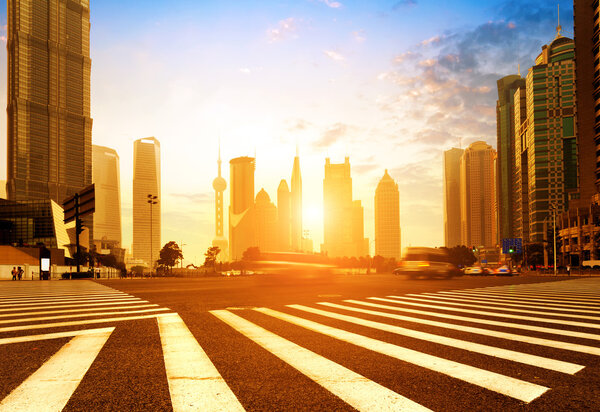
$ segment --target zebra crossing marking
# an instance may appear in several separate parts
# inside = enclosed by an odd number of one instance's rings
[[[16,308],[12,307],[9,309],[0,309],[0,312],[4,313],[7,312],[12,312],[26,310],[48,309],[59,308],[74,308],[83,306],[88,307],[104,306],[108,306],[117,304],[122,305],[131,305],[143,303],[148,303],[148,301],[137,298],[131,300],[115,302],[114,301],[101,303],[81,304],[56,305],[47,305],[39,306],[24,308]]]
[[[115,328],[111,327],[109,328],[91,329],[87,329],[72,331],[52,333],[46,334],[34,335],[30,335],[7,338],[0,338],[0,345],[10,344],[15,343],[20,343],[45,340],[57,339],[76,336],[83,335],[110,332]]]
[[[354,333],[331,327],[281,312],[266,308],[256,308],[255,311],[277,318],[302,327],[381,354],[462,380],[467,382],[528,403],[534,400],[550,389],[549,388],[492,372],[402,347]]]
[[[156,304],[141,304],[143,305],[123,306],[115,306],[99,308],[81,308],[76,310],[79,312],[89,312],[99,310],[105,310],[128,309],[137,309],[155,307],[160,306]],[[54,311],[44,311],[30,312],[20,313],[0,314],[0,318],[13,317],[13,318],[29,316],[34,315],[42,315],[62,313],[72,313],[72,310],[58,310]]]
[[[83,317],[106,316],[144,313],[157,312],[168,310],[164,308],[153,308],[151,309],[130,310],[122,311],[101,312],[89,313],[79,313],[67,315],[49,316],[29,318],[10,319],[6,320],[0,320],[0,324],[20,323],[29,322],[50,320],[65,319]]]
[[[170,314],[157,317],[169,389],[174,412],[195,410],[210,411],[245,411],[241,404],[178,314]]]
[[[77,299],[65,301],[58,301],[59,304],[66,304],[79,303],[80,305],[87,304],[88,302],[92,303],[103,302],[111,302],[118,303],[122,301],[140,300],[139,298],[125,297],[120,298],[115,298],[97,299],[87,300]],[[52,299],[47,302],[40,302],[22,303],[4,304],[0,304],[0,308],[4,308],[8,307],[13,308],[17,307],[22,308],[43,304],[47,305],[54,302]]]
[[[0,411],[59,411],[64,408],[98,354],[108,339],[114,328],[100,332],[75,336],[37,370],[0,402]]]
[[[359,411],[428,411],[429,409],[404,397],[389,389],[328,359],[279,336],[227,310],[214,310],[210,313],[288,364],[296,369]]]

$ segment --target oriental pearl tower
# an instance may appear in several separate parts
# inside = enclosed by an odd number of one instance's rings
[[[213,187],[215,191],[215,237],[212,242],[212,246],[218,246],[221,250],[217,258],[218,261],[227,261],[228,257],[228,242],[223,233],[223,192],[226,190],[227,186],[226,180],[221,175],[221,170],[220,143],[219,145],[218,168],[218,177],[213,180]]]

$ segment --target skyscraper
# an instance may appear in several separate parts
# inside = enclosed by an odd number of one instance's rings
[[[269,196],[265,190],[261,189],[257,194],[254,207],[255,219],[255,228],[256,244],[262,252],[268,252],[277,251],[278,235],[278,223],[277,208],[271,201]]]
[[[464,152],[461,158],[460,168],[461,226],[461,240],[463,245],[474,246],[495,247],[498,241],[497,236],[495,209],[496,198],[495,193],[496,186],[495,165],[496,151],[485,142],[479,141],[470,145]]]
[[[294,157],[293,169],[291,179],[291,247],[293,251],[300,251],[302,248],[302,235],[303,237],[302,224],[303,211],[302,204],[302,182],[298,154]]]
[[[133,235],[132,252],[134,259],[139,259],[144,261],[152,268],[158,259],[161,246],[161,177],[160,154],[160,142],[152,136],[134,141],[133,190]],[[149,197],[156,196],[153,203],[149,203]]]
[[[250,157],[239,157],[230,160],[230,185],[229,228],[230,256],[231,260],[241,260],[244,252],[247,248],[257,246],[254,232],[255,228],[254,205],[254,183],[255,159]]]
[[[324,206],[323,210],[324,230],[324,242],[321,249],[331,257],[343,257],[362,256],[368,253],[368,243],[365,249],[364,229],[360,228],[363,219],[362,215],[363,211],[360,202],[354,203],[352,197],[352,179],[351,179],[349,158],[346,156],[344,164],[332,164],[329,158],[326,158],[325,169],[325,175],[323,183],[323,196]]]
[[[219,247],[220,251],[217,257],[217,260],[222,261],[227,261],[228,255],[229,253],[228,242],[224,235],[223,220],[224,207],[223,206],[223,192],[227,189],[227,184],[225,180],[221,175],[221,165],[222,163],[220,153],[220,148],[219,146],[218,167],[218,176],[213,181],[213,188],[215,191],[215,237],[212,242],[212,246]]]
[[[521,141],[516,144],[521,149],[515,155],[527,159],[527,163],[515,162],[515,176],[527,177],[527,188],[516,186],[517,198],[527,198],[528,210],[521,213],[528,213],[528,241],[541,242],[546,238],[545,221],[551,214],[550,209],[553,205],[559,213],[569,208],[569,201],[579,199],[578,152],[575,131],[574,106],[574,41],[561,35],[559,26],[558,34],[550,45],[544,45],[540,54],[526,76],[526,120],[516,127]]]
[[[465,150],[457,148],[453,148],[444,152],[444,224],[445,246],[449,248],[462,244],[461,239],[460,185],[460,159]]]
[[[94,243],[101,249],[121,248],[121,212],[120,189],[120,175],[119,156],[115,150],[107,147],[93,145],[93,167],[92,180],[95,185],[95,209],[93,225]]]
[[[18,201],[51,199],[60,204],[66,198],[92,182],[92,120],[90,116],[90,81],[91,65],[89,45],[90,21],[89,1],[8,0],[8,42],[8,99],[7,103],[8,179],[7,189],[9,199]]]
[[[384,175],[378,183],[375,193],[375,255],[379,255],[387,258],[394,258],[399,261],[401,255],[401,236],[400,221],[399,198],[399,192],[397,183],[393,180],[386,169]]]
[[[515,132],[514,101],[515,91],[520,87],[525,87],[525,80],[519,75],[508,75],[497,81],[498,97],[496,108],[497,132],[497,186],[498,230],[500,239],[515,237],[514,224],[514,207],[515,201],[514,197],[515,149]]]
[[[278,232],[278,249],[281,251],[290,251],[291,247],[291,236],[290,238],[291,221],[290,206],[291,208],[290,192],[286,181],[282,179],[279,185],[277,193]]]

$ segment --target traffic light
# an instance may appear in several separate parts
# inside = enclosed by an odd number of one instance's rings
[[[510,248],[509,251],[509,253],[514,253],[514,249],[512,248]]]
[[[76,234],[81,234],[83,231],[83,221],[79,218],[77,218],[76,221]]]

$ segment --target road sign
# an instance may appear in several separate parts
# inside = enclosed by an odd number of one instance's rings
[[[522,238],[504,238],[506,239],[502,239],[502,253],[505,254],[522,253]]]
[[[95,212],[95,185],[93,184],[79,191],[79,192],[63,201],[64,217],[64,223],[67,223],[76,219],[77,214],[81,217]]]

